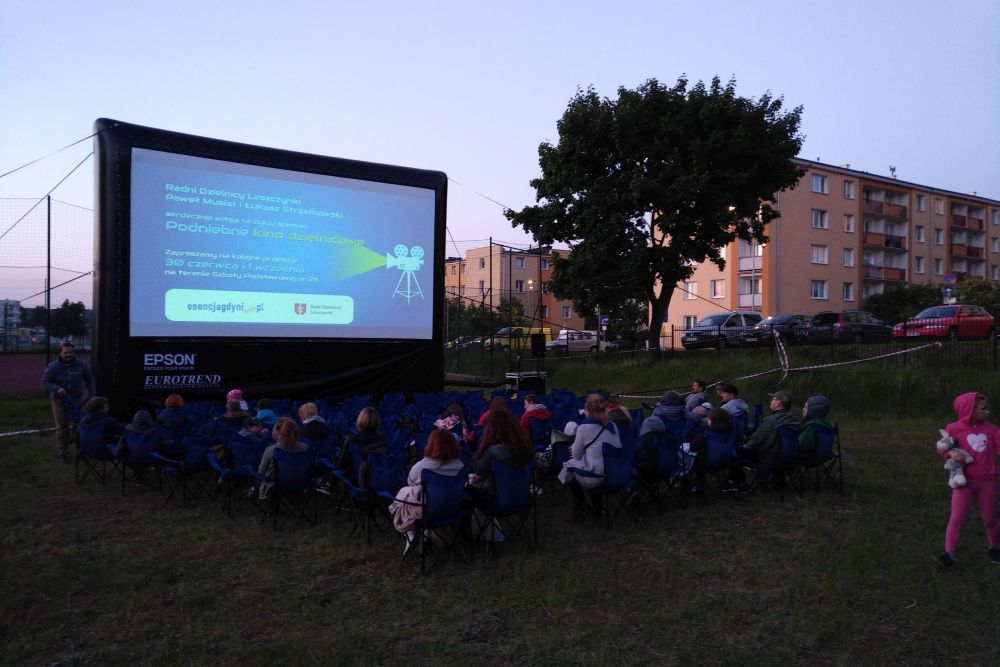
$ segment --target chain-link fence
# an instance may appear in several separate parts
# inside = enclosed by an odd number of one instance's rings
[[[44,350],[47,337],[54,345],[69,337],[83,350],[90,347],[90,317],[93,289],[93,211],[47,197],[42,199],[0,199],[0,303],[2,307],[0,326],[0,352],[23,352]]]

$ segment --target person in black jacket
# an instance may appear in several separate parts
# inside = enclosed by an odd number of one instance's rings
[[[49,393],[52,411],[55,423],[59,459],[68,463],[68,452],[70,439],[69,410],[68,400],[78,405],[88,398],[96,394],[94,380],[88,365],[75,356],[75,347],[70,343],[64,343],[59,347],[58,358],[47,366],[42,376],[42,386]]]

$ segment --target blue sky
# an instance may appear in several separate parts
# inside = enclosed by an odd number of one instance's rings
[[[528,181],[538,175],[537,146],[543,140],[556,141],[556,122],[578,87],[594,86],[599,93],[613,98],[618,86],[634,87],[652,76],[670,84],[683,73],[692,80],[736,77],[738,94],[755,97],[769,90],[791,107],[803,105],[804,157],[886,175],[890,164],[904,180],[1000,199],[1000,4],[994,0],[794,2],[790,1],[642,2],[339,2],[177,1],[167,2],[0,0],[0,173],[88,135],[98,116],[229,140],[327,155],[440,170],[468,188],[450,184],[448,224],[455,240],[494,239],[524,243],[526,238],[503,218],[501,208],[474,193],[473,189],[515,209],[535,201]],[[40,197],[89,152],[90,141],[0,180],[0,197]],[[52,195],[79,206],[93,206],[93,168],[88,163]]]

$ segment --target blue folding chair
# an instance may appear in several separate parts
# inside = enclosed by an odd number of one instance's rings
[[[537,543],[537,516],[533,484],[534,464],[530,461],[519,467],[513,467],[494,459],[491,463],[491,470],[493,482],[493,496],[481,509],[482,520],[477,533],[482,536],[486,531],[499,531],[504,542],[508,544],[522,538],[530,550],[534,550]],[[496,540],[487,541],[488,554],[492,555]],[[532,531],[529,536],[525,530],[528,519],[532,519]]]
[[[804,472],[808,470],[813,470],[815,474],[815,489],[819,490],[824,482],[831,482],[841,493],[843,489],[843,482],[842,461],[839,436],[839,426],[835,425],[831,427],[819,426],[814,427],[816,449],[813,455],[800,462]]]
[[[317,485],[311,475],[314,457],[309,450],[293,453],[288,452],[277,446],[274,451],[274,460],[275,468],[273,486],[268,497],[270,509],[272,513],[274,530],[278,530],[292,516],[302,519],[313,526],[318,522],[318,505],[315,490]],[[288,513],[279,525],[279,517],[283,507]]]
[[[422,574],[426,575],[441,564],[448,555],[453,554],[469,564],[472,560],[471,548],[467,553],[460,548],[459,542],[463,539],[470,512],[466,485],[468,478],[468,467],[464,466],[457,474],[452,476],[440,474],[426,469],[421,471],[422,498],[421,503],[421,518],[416,521],[413,527],[412,536],[405,536],[409,544],[404,556],[416,550],[420,554]],[[428,557],[432,553],[433,557],[428,568]]]
[[[550,444],[552,427],[550,418],[540,419],[529,418],[528,423],[530,427],[530,435],[533,446],[536,451],[544,450]]]
[[[750,489],[757,490],[777,491],[783,501],[785,487],[790,485],[797,494],[801,495],[797,481],[797,471],[796,452],[798,444],[798,430],[784,426],[778,428],[779,442],[778,460],[771,462],[749,461],[745,464],[754,474],[753,484]]]
[[[704,448],[698,455],[701,460],[697,463],[698,479],[695,487],[702,491],[702,496],[706,497],[709,490],[708,477],[714,478],[717,482],[717,490],[720,494],[725,489],[731,490],[735,499],[740,500],[740,490],[727,484],[731,470],[738,462],[736,450],[737,440],[737,433],[734,426],[734,430],[726,435],[709,429],[704,430],[705,443]]]
[[[113,445],[115,441],[106,435],[104,424],[85,429],[81,424],[77,424],[76,429],[77,435],[75,439],[76,445],[75,480],[80,484],[89,476],[93,475],[103,485],[107,482],[107,464],[113,461],[113,450],[109,450],[108,445]],[[81,476],[81,464],[85,470]]]
[[[121,481],[121,496],[126,496],[126,482],[129,478],[136,484],[149,483],[147,476],[150,469],[156,469],[156,460],[153,456],[156,446],[161,440],[161,434],[158,429],[142,434],[125,429],[123,436],[126,446],[125,456],[117,458],[117,444],[107,444],[106,449],[113,458],[114,467],[120,473]],[[128,474],[131,469],[132,475]]]
[[[181,506],[186,507],[189,501],[201,495],[209,495],[205,473],[209,470],[208,455],[210,448],[215,444],[213,438],[202,436],[187,436],[182,440],[180,457],[173,458],[154,452],[152,456],[160,467],[160,473],[170,484],[170,492],[165,500],[165,504],[170,502],[179,489],[181,492]]]

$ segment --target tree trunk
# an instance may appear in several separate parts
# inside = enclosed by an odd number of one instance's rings
[[[650,315],[650,319],[648,327],[648,346],[651,350],[660,348],[660,333],[664,315],[670,300],[661,298],[656,298],[651,301]]]

